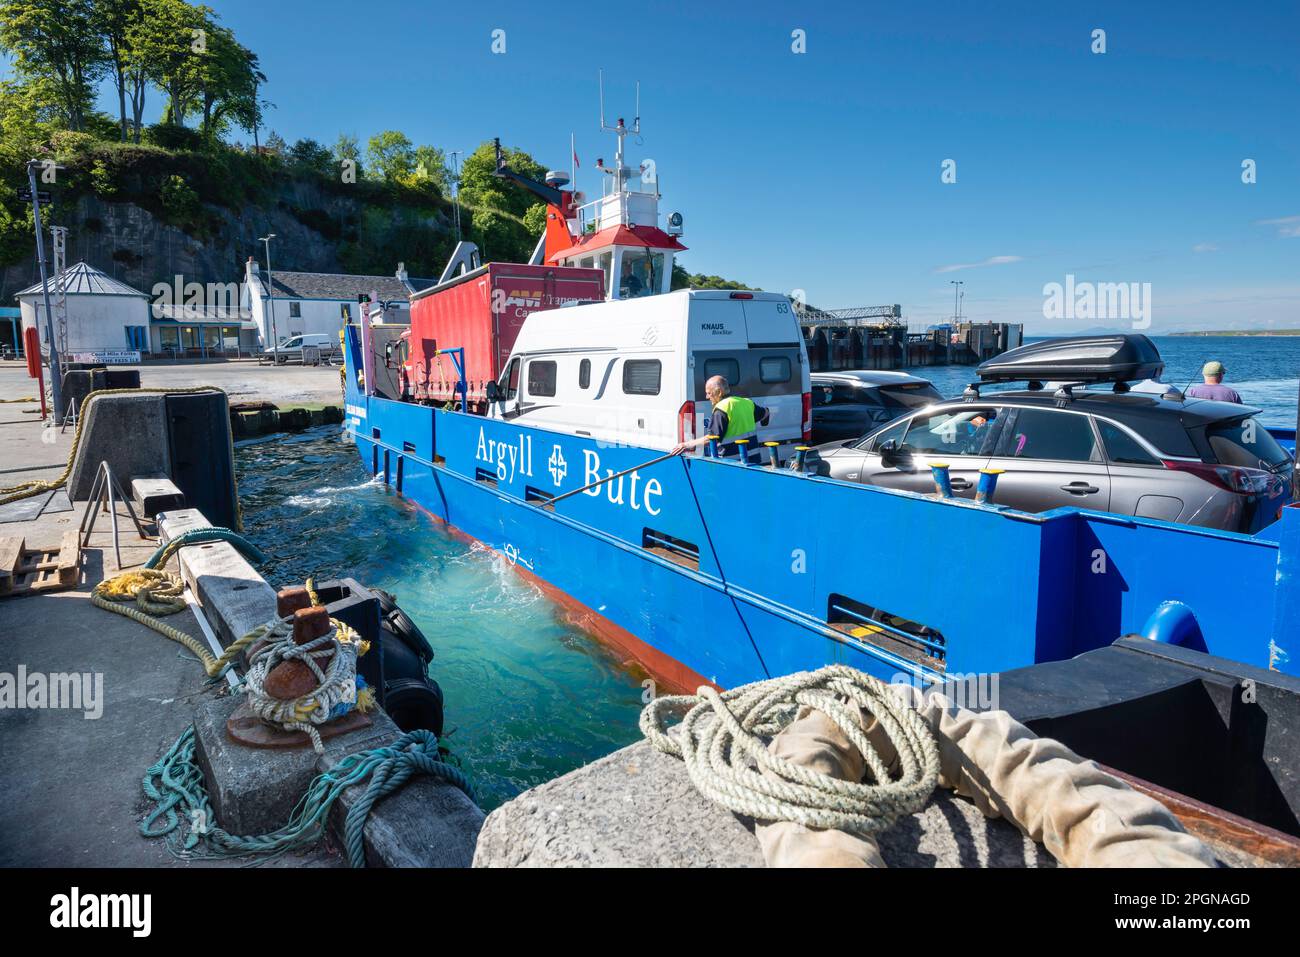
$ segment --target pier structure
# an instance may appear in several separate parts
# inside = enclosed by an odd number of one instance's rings
[[[937,325],[923,330],[911,330],[903,318],[900,304],[825,310],[805,304],[797,308],[812,372],[848,370],[886,370],[935,365],[973,365],[1022,345],[1023,327],[1020,323],[962,321]]]

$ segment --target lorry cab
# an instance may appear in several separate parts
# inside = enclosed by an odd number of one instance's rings
[[[769,424],[758,429],[757,440],[781,442],[783,457],[810,433],[810,378],[805,348],[793,307],[786,295],[718,290],[683,290],[653,297],[589,304],[536,312],[526,318],[498,382],[489,391],[489,416],[527,425],[594,438],[602,442],[666,450],[683,441],[705,435],[712,407],[705,395],[705,382],[714,374],[726,377],[732,394],[749,398],[770,411]]]

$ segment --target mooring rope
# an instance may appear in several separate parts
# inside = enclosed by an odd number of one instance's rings
[[[236,531],[224,527],[213,526],[191,529],[162,545],[153,553],[143,567],[151,569],[157,568],[165,564],[177,550],[183,547],[210,542],[226,542],[232,545],[255,564],[264,564],[267,558],[254,543]]]
[[[245,678],[248,706],[260,719],[289,731],[301,731],[309,737],[316,752],[323,753],[323,744],[316,726],[338,717],[355,707],[364,712],[374,707],[374,695],[372,689],[358,688],[355,659],[370,648],[351,627],[331,617],[331,629],[328,634],[299,645],[292,640],[291,633],[276,637],[257,650],[250,661]],[[287,661],[299,661],[312,670],[318,685],[305,695],[287,700],[270,696],[265,689],[266,678],[276,666]],[[320,662],[327,657],[328,663],[322,668]]]
[[[263,835],[235,836],[216,825],[202,773],[195,760],[195,731],[190,725],[143,779],[143,791],[156,805],[139,826],[142,836],[153,838],[163,837],[171,854],[185,858],[271,857],[313,844],[322,837],[331,807],[346,788],[370,780],[365,792],[347,813],[344,830],[350,866],[364,867],[364,826],[371,809],[380,799],[399,790],[413,775],[424,774],[459,788],[473,801],[474,791],[463,771],[443,760],[436,736],[424,729],[408,732],[389,745],[347,755],[329,771],[316,776],[282,828]],[[179,835],[182,815],[189,825],[182,840]],[[202,840],[203,851],[194,852]]]
[[[694,695],[655,698],[642,712],[639,728],[658,750],[683,759],[691,780],[704,796],[731,811],[764,821],[791,821],[811,827],[872,836],[925,805],[938,780],[939,764],[937,745],[925,721],[882,681],[841,664],[756,682],[721,693],[705,685]],[[802,704],[824,713],[862,754],[870,773],[868,782],[844,781],[772,754],[767,742],[791,723]],[[875,717],[897,752],[902,773],[893,779],[864,732],[858,716],[862,711]],[[670,734],[665,721],[672,714],[685,716]]]

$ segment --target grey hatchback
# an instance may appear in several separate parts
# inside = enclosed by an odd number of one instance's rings
[[[1032,513],[1072,506],[1253,534],[1275,520],[1291,494],[1292,458],[1254,417],[1260,410],[1229,403],[1127,392],[1080,390],[1063,397],[1041,388],[970,396],[939,402],[902,417],[857,439],[819,446],[817,472],[838,479],[917,492],[934,492],[929,463],[948,462],[954,495],[973,498],[980,469],[1001,469],[994,502]]]

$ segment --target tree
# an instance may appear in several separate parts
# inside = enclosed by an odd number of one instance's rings
[[[333,150],[334,159],[336,164],[336,172],[342,170],[343,163],[352,163],[351,171],[357,175],[361,175],[362,170],[359,143],[356,134],[340,133]]]
[[[386,130],[370,138],[367,145],[366,157],[368,167],[373,175],[391,182],[406,182],[413,176],[416,166],[416,151],[409,139],[400,131]]]
[[[415,179],[431,183],[445,197],[451,193],[451,173],[447,165],[444,151],[436,147],[425,145],[417,148],[415,152]]]
[[[134,46],[143,14],[140,0],[96,0],[94,6],[95,24],[106,45],[108,56],[108,66],[118,97],[122,141],[127,142],[132,127],[128,125],[127,100],[131,101],[135,140],[139,143],[141,119],[147,82],[143,60],[137,53]]]
[[[333,156],[330,150],[319,142],[309,138],[299,139],[288,151],[288,159],[297,167],[313,171],[324,176],[331,176],[335,173]]]
[[[198,54],[198,93],[202,118],[201,131],[210,138],[215,138],[231,123],[245,130],[254,131],[261,121],[261,105],[258,98],[258,86],[265,81],[256,54],[239,44],[231,30],[211,23],[204,51]]]
[[[173,125],[184,126],[186,117],[198,109],[202,79],[200,70],[202,62],[197,55],[205,51],[213,24],[210,9],[202,6],[195,7],[181,0],[140,0],[143,10],[143,17],[133,35],[133,40],[148,79],[160,87],[169,97],[163,120]]]
[[[521,219],[537,200],[536,196],[515,184],[494,176],[496,167],[494,144],[487,140],[467,156],[461,170],[460,195],[467,206],[486,206],[507,212]],[[517,173],[539,181],[544,180],[546,169],[525,152],[514,148],[503,147],[502,151],[506,164]]]
[[[105,68],[106,54],[102,39],[96,28],[93,0],[0,0],[0,47],[13,56],[19,77],[49,81],[69,130],[81,131],[93,103],[94,84]]]

